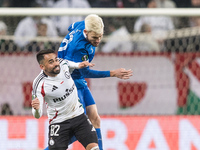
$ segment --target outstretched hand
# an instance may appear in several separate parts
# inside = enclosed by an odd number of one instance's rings
[[[89,61],[84,61],[79,64],[79,69],[89,66],[89,67],[93,67],[95,64],[87,62]]]
[[[121,68],[114,70],[110,71],[110,76],[112,77],[116,77],[122,79],[129,79],[132,75],[133,71],[131,69],[127,70],[123,68]]]

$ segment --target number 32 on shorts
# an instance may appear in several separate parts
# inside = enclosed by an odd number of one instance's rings
[[[60,125],[51,125],[50,137],[51,136],[59,136],[58,132],[60,128]]]

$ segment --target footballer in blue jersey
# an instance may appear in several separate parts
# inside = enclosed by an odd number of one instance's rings
[[[63,40],[58,51],[58,57],[61,58],[76,62],[88,61],[91,62],[95,54],[95,50],[101,41],[103,35],[104,29],[104,25],[102,19],[98,15],[92,14],[86,17],[84,21],[76,22],[70,25],[68,29],[69,32]],[[130,76],[132,76],[132,71],[121,68],[115,70],[109,71],[104,71],[92,70],[88,67],[74,70],[71,75],[76,85],[78,91],[78,95],[80,99],[80,101],[83,105],[85,111],[96,130],[98,138],[98,142],[100,150],[103,150],[101,134],[100,125],[100,117],[98,114],[97,108],[93,97],[87,85],[85,78],[98,78],[113,77],[117,77],[123,79],[129,79]]]

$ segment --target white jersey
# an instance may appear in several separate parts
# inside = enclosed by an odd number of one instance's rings
[[[50,125],[52,123],[58,123],[75,117],[80,115],[80,114],[84,113],[84,110],[81,103],[79,101],[77,90],[77,89],[72,78],[71,77],[70,73],[70,69],[78,69],[78,67],[79,63],[76,63],[61,59],[59,59],[60,63],[60,72],[56,77],[52,77],[48,76],[42,71],[41,72],[35,79],[33,83],[33,89],[32,94],[34,99],[36,97],[39,99],[40,103],[40,108],[37,112],[34,108],[32,108],[32,112],[35,117],[36,117],[38,111],[39,113],[39,117],[43,116],[42,115],[43,109],[43,102],[45,101],[47,109],[47,113]]]

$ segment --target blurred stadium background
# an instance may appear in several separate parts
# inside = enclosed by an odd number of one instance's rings
[[[38,120],[32,117],[31,108],[30,104],[31,100],[32,81],[40,71],[35,56],[39,50],[48,48],[58,50],[59,45],[68,30],[66,25],[82,19],[87,15],[93,13],[100,15],[103,19],[105,24],[105,31],[102,42],[98,48],[93,61],[95,65],[94,69],[101,70],[110,70],[121,67],[133,70],[133,77],[128,80],[122,80],[113,78],[101,79],[87,79],[91,91],[96,101],[99,113],[102,119],[102,133],[104,146],[104,150],[200,150],[200,55],[199,51],[200,37],[200,0],[176,0],[172,1],[168,0],[156,0],[154,4],[149,0],[105,0],[87,1],[88,5],[81,5],[87,2],[83,0],[72,0],[81,6],[74,5],[67,8],[52,8],[60,0],[36,0],[37,6],[30,1],[16,0],[0,0],[0,18],[0,112],[0,150],[31,150],[42,149],[47,146],[48,121],[44,109],[44,116]],[[83,150],[82,146],[77,142],[70,146],[69,150]],[[19,27],[24,19],[30,20],[26,25]],[[50,31],[49,22],[52,22],[54,27]],[[63,23],[61,17],[65,17]],[[35,21],[32,27],[31,21]],[[50,32],[56,29],[54,34]],[[64,25],[64,30],[60,25]],[[43,17],[48,18],[42,20]]]

